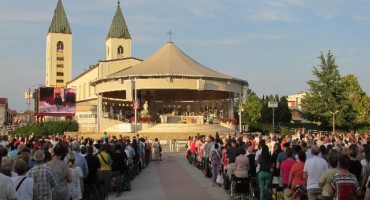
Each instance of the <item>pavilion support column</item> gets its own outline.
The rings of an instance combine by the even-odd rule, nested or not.
[[[95,129],[96,127],[96,132],[100,132],[100,127],[101,117],[103,116],[102,111],[103,113],[103,107],[102,96],[101,94],[97,94],[97,115],[96,124]]]
[[[234,116],[233,117],[234,111],[234,107],[233,94],[231,91],[229,94],[229,103],[230,107],[229,108],[228,117],[233,118]]]

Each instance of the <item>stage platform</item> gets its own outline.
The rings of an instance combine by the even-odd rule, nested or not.
[[[160,124],[156,124],[149,128],[139,131],[139,133],[143,133],[156,132],[160,133],[169,132],[174,132],[178,133],[182,132],[187,133],[202,133],[229,132],[233,132],[236,130],[228,128],[227,128],[218,124],[190,124],[174,123],[164,124],[166,123],[162,123]]]
[[[227,134],[231,134],[235,132],[235,129],[225,127],[219,124],[178,124],[173,123],[169,124],[152,124],[152,126],[140,131],[134,132],[126,132],[119,129],[123,126],[116,125],[109,128],[109,131],[107,131],[107,134],[112,136],[113,135],[134,136],[138,133],[140,137],[147,137],[151,140],[154,140],[154,138],[158,138],[162,140],[174,140],[172,139],[181,140],[187,140],[188,136],[193,136],[199,133],[201,135],[212,135],[214,136],[217,131],[220,135]],[[104,133],[79,133],[75,132],[73,133],[68,133],[66,134],[75,137],[85,137],[100,138]]]

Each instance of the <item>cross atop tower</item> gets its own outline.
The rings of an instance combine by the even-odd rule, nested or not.
[[[167,33],[168,36],[169,34],[169,42],[172,42],[172,37],[174,34],[170,29]]]
[[[120,0],[118,0],[117,4],[118,2],[118,6],[120,4]]]

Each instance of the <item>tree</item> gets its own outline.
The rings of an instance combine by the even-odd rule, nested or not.
[[[253,94],[249,94],[247,98],[247,102],[244,106],[244,111],[242,115],[242,119],[243,123],[249,126],[256,125],[260,119],[261,117],[261,112],[263,103],[255,93],[251,93]]]
[[[275,118],[277,122],[290,122],[292,118],[292,114],[289,108],[288,103],[286,96],[282,96],[279,100],[278,104],[278,108],[276,108],[275,113],[277,117]]]
[[[345,96],[353,106],[354,110],[355,110],[357,115],[356,118],[356,124],[360,124],[369,123],[369,116],[368,118],[369,108],[368,97],[366,93],[364,92],[359,84],[358,80],[356,76],[352,74],[351,74],[344,76],[341,80],[341,84],[343,84],[345,91],[344,89],[344,94]]]
[[[272,100],[273,99],[273,95],[272,95],[267,96],[266,94],[262,100],[262,105],[260,121],[259,122],[264,124],[268,124],[272,123],[272,117],[273,113],[272,109],[268,107],[268,102]]]
[[[272,96],[274,95],[268,95],[270,96],[266,96],[266,98],[261,100],[262,104],[260,121],[259,122],[263,123],[268,124],[272,123],[273,117],[273,112],[272,108],[268,107],[268,102],[269,102],[274,99],[278,102],[278,107],[273,109],[275,109],[274,114],[275,121],[276,123],[283,122],[290,122],[292,117],[290,109],[289,109],[287,100],[285,96],[281,96],[280,100],[278,95]]]
[[[321,63],[318,67],[314,67],[313,74],[316,78],[316,80],[310,80],[306,83],[311,87],[307,95],[302,101],[302,106],[304,113],[304,117],[309,120],[319,122],[325,126],[333,126],[332,121],[335,112],[335,121],[336,125],[344,127],[354,127],[356,112],[346,96],[344,85],[341,81],[341,77],[337,66],[335,62],[335,58],[331,52],[329,51],[326,56],[322,52],[319,58]]]

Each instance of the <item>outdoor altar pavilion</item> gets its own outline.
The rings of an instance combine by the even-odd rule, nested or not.
[[[134,66],[129,67],[116,73],[98,79],[91,82],[91,85],[95,87],[95,92],[98,97],[97,127],[99,132],[110,130],[112,123],[107,121],[115,120],[116,132],[132,132],[132,126],[133,122],[132,118],[135,106],[137,109],[137,124],[151,122],[158,123],[205,124],[214,123],[218,123],[220,118],[233,118],[234,112],[234,99],[242,96],[246,92],[248,85],[247,81],[231,77],[206,67],[191,58],[175,46],[173,42],[168,42],[160,49],[142,62]],[[138,129],[134,126],[134,131]]]

